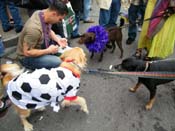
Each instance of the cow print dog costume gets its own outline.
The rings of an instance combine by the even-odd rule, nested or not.
[[[28,71],[22,74],[14,79],[8,83],[7,92],[12,102],[16,105],[23,109],[36,109],[40,108],[44,106],[51,105],[51,106],[55,112],[59,111],[60,107],[58,103],[64,99],[66,97],[71,98],[76,97],[76,94],[80,86],[80,77],[75,74],[74,74],[69,70],[65,68],[59,67],[57,68],[53,68],[49,70],[44,68],[43,69],[39,69],[32,72]]]

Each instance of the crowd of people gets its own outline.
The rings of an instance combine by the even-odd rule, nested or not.
[[[64,47],[68,46],[68,42],[66,38],[64,38],[63,31],[62,21],[66,16],[69,12],[65,0],[53,0],[47,9],[37,10],[31,13],[30,9],[29,19],[23,24],[20,14],[18,9],[12,1],[4,0],[0,0],[0,18],[2,26],[3,31],[7,32],[15,28],[16,33],[20,33],[17,46],[17,58],[22,65],[27,68],[32,70],[36,69],[45,68],[49,69],[51,68],[58,67],[62,61],[56,54],[58,53],[59,46]],[[147,57],[158,57],[165,58],[172,54],[174,50],[175,36],[175,23],[174,25],[175,17],[175,0],[129,0],[130,4],[128,11],[129,26],[128,29],[128,38],[126,42],[127,46],[131,44],[135,41],[137,34],[137,29],[139,24],[142,25],[142,30],[139,37],[138,44],[138,48],[147,48],[149,52]],[[99,25],[106,28],[110,27],[115,26],[118,18],[121,7],[121,0],[96,0],[97,4],[100,9],[99,14]],[[95,23],[90,17],[91,4],[92,0],[69,0],[71,4],[75,14],[76,29],[71,33],[71,38],[77,38],[81,36],[79,29],[79,21],[83,19],[83,23]],[[0,102],[0,113],[6,111],[10,104],[6,100],[4,96]],[[3,46],[2,41],[0,41],[0,55],[2,58],[4,49]],[[56,24],[60,24],[56,26],[56,30],[51,26]],[[150,19],[146,21],[143,20],[149,18]],[[59,33],[58,29],[62,30]]]

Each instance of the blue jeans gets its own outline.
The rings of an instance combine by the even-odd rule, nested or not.
[[[0,39],[0,57],[2,57],[4,53],[4,49],[5,51],[4,47],[1,36]]]
[[[130,25],[128,29],[128,37],[132,39],[132,40],[136,40],[135,39],[137,35],[137,30],[136,19],[138,18],[138,14],[141,15],[141,20],[142,18],[141,23],[142,24],[144,16],[145,9],[145,5],[135,5],[131,4],[128,11],[129,15],[128,13],[129,23]]]
[[[36,57],[26,57],[22,59],[20,59],[20,63],[25,67],[29,69],[35,70],[34,69],[46,68],[48,69],[58,67],[61,63],[62,62],[60,58],[58,56],[52,55],[42,55],[44,56]]]
[[[21,17],[19,13],[19,11],[17,7],[15,7],[14,3],[10,1],[6,0],[0,0],[0,18],[2,25],[3,30],[9,30],[7,29],[11,27],[11,24],[9,23],[9,19],[8,17],[6,8],[8,8],[5,6],[9,6],[8,7],[13,18],[15,24],[14,25],[16,29],[16,30],[20,29],[23,25]]]
[[[107,27],[111,27],[116,25],[116,23],[118,16],[120,10],[121,4],[120,0],[112,0],[111,6],[109,10],[101,9],[100,8],[99,20],[99,24],[102,26]]]
[[[83,20],[85,21],[89,20],[90,10],[91,4],[91,0],[83,0]]]

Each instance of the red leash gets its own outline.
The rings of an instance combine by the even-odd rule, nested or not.
[[[149,78],[160,79],[173,79],[171,80],[175,79],[175,72],[124,72],[114,71],[102,69],[86,69],[85,71],[86,73],[95,74],[105,74],[119,76],[124,76],[122,77],[127,76],[125,77],[131,76],[129,77],[133,76],[145,78]]]

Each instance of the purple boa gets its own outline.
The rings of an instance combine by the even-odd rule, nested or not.
[[[90,43],[85,43],[86,46],[89,51],[89,52],[93,52],[97,53],[101,52],[105,49],[106,45],[109,40],[108,38],[108,34],[105,29],[104,27],[100,26],[94,26],[90,27],[87,31],[87,32],[91,32],[95,33],[96,37],[95,35],[95,41]]]

